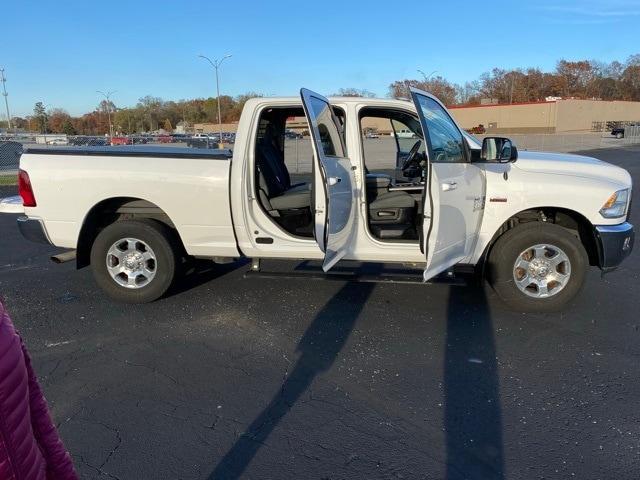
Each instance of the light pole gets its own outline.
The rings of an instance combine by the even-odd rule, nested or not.
[[[422,70],[418,69],[417,71],[422,75],[425,82],[429,81],[432,76],[436,73],[439,73],[437,72],[439,71],[435,70],[428,75],[425,74]]]
[[[220,100],[219,77],[219,68],[225,59],[232,57],[232,54],[227,54],[220,59],[216,59],[212,61],[209,57],[202,55],[197,55],[202,58],[206,60],[214,67],[216,76],[217,102],[218,114],[219,136],[219,148],[223,149],[222,134],[221,111]]]
[[[10,111],[9,112],[8,98],[8,94],[6,90],[6,79],[4,75],[4,68],[0,68],[0,81],[2,82],[3,90],[3,94],[5,101],[6,112],[7,116],[8,128],[9,132],[12,129]]]
[[[110,98],[112,94],[116,93],[116,91],[107,91],[109,92],[95,91],[98,93],[104,96],[106,100],[106,104],[108,116],[110,143],[113,136],[113,131],[111,119],[111,102]]]

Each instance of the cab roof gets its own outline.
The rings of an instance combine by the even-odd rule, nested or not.
[[[413,106],[413,102],[406,99],[374,98],[362,97],[340,96],[327,97],[331,104],[355,104],[375,106],[402,107]],[[285,104],[302,104],[302,99],[298,96],[283,96],[281,97],[256,97],[248,100],[247,103],[262,103]]]

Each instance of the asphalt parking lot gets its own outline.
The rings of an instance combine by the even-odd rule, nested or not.
[[[619,270],[601,279],[598,271],[591,270],[584,289],[567,312],[555,314],[523,314],[507,311],[489,289],[446,285],[362,284],[243,278],[247,264],[202,268],[169,296],[150,305],[128,306],[111,303],[96,287],[88,270],[75,271],[72,264],[55,265],[47,260],[56,249],[25,242],[19,236],[13,215],[0,215],[0,291],[28,347],[61,433],[83,479],[542,479],[628,479],[640,477],[640,316],[640,256],[636,251]],[[587,153],[627,168],[640,182],[640,148],[591,151]],[[0,197],[10,194],[15,187],[0,187]],[[640,209],[634,209],[632,223],[640,224]],[[636,188],[634,205],[640,205]]]

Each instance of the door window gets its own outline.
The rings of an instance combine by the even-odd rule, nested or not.
[[[333,113],[331,108],[327,103],[320,99],[312,96],[310,99],[310,104],[309,106],[312,111],[317,123],[317,127],[324,155],[334,157],[345,157],[345,150],[339,130],[336,128],[338,123],[334,121]]]
[[[436,163],[460,163],[466,161],[464,152],[463,137],[460,131],[444,108],[436,101],[428,96],[420,95],[416,95],[420,109],[425,121],[430,145],[430,161]]]

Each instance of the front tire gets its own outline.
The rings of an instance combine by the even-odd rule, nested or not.
[[[570,302],[581,289],[589,262],[587,252],[578,238],[566,229],[554,224],[539,222],[532,222],[519,225],[503,234],[494,245],[488,258],[488,280],[496,292],[507,305],[516,311],[535,312],[549,312],[561,310]]]
[[[124,303],[148,303],[160,298],[170,287],[176,274],[177,266],[176,242],[171,230],[162,223],[149,219],[118,221],[108,226],[99,233],[94,242],[91,251],[91,265],[96,282],[112,299]]]
[[[622,139],[624,135],[621,133],[617,133],[616,136],[617,139]]]

